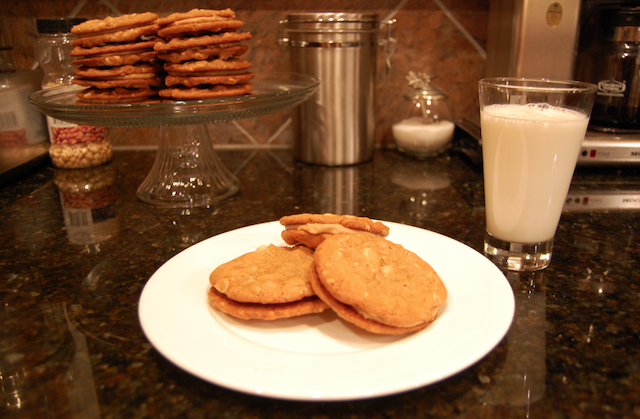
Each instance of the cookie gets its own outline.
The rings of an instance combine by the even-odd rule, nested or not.
[[[156,35],[159,27],[155,23],[147,25],[123,29],[112,32],[101,32],[91,35],[82,36],[71,40],[70,44],[75,47],[76,46],[81,45],[85,47],[94,47],[110,43],[119,43],[136,41],[137,40],[144,36]]]
[[[157,93],[157,90],[147,86],[143,87],[135,88],[118,87],[106,89],[98,89],[94,87],[87,88],[82,91],[77,93],[80,103],[89,104],[104,104],[127,103],[136,103],[146,101]]]
[[[255,73],[244,73],[246,74],[219,76],[212,75],[206,76],[188,76],[190,77],[173,76],[169,75],[165,77],[165,85],[168,86],[181,85],[187,87],[195,87],[203,85],[233,85],[246,83],[255,77]]]
[[[101,89],[108,89],[117,87],[134,88],[139,88],[151,86],[158,87],[162,81],[159,77],[147,77],[125,76],[121,78],[112,80],[98,80],[74,79],[72,82],[81,86],[89,86]]]
[[[136,65],[127,65],[111,67],[106,68],[102,67],[98,68],[82,66],[73,71],[75,75],[85,78],[98,79],[110,79],[128,76],[138,75],[140,77],[155,77],[162,68],[160,65],[156,64],[141,63]]]
[[[164,69],[167,73],[165,80],[166,86],[170,87],[178,85],[188,88],[199,88],[203,90],[204,86],[229,85],[242,85],[246,86],[249,81],[254,78],[255,74],[248,71],[252,64],[237,57],[233,56],[224,60],[219,58],[208,60],[189,61],[181,63],[164,63]]]
[[[175,75],[179,73],[187,75],[191,73],[210,71],[223,71],[249,69],[253,64],[249,62],[234,56],[227,59],[220,59],[204,60],[190,61],[183,63],[164,63],[164,70],[171,74]]]
[[[97,19],[86,21],[72,27],[71,33],[78,35],[80,37],[101,32],[110,31],[137,26],[153,23],[158,19],[157,13],[147,12],[138,14],[135,13],[122,15],[117,17],[107,17],[103,19]]]
[[[85,48],[81,46],[76,46],[71,52],[72,57],[77,57],[72,60],[72,64],[79,66],[96,67],[131,65],[141,62],[151,62],[155,60],[158,54],[153,48],[157,41],[154,37],[154,39],[121,44],[109,44],[101,46],[89,48]]]
[[[202,34],[213,33],[224,31],[237,31],[243,24],[243,22],[236,20],[217,20],[217,19],[204,22],[198,22],[181,24],[164,28],[158,30],[158,36],[169,39],[189,35],[197,36]]]
[[[431,266],[414,253],[384,238],[373,235],[347,234],[336,234],[325,239],[315,250],[313,263],[310,269],[310,281],[314,292],[345,320],[373,333],[386,334],[401,334],[410,333],[427,327],[437,316],[447,297],[447,291],[441,279]]]
[[[158,58],[166,62],[173,63],[181,63],[186,61],[195,60],[226,59],[234,56],[238,57],[244,54],[248,50],[248,46],[237,44],[230,43],[232,44],[222,44],[215,46],[209,46],[186,49],[157,54]]]
[[[97,68],[81,66],[73,72],[77,77],[72,80],[72,83],[84,86],[90,86],[101,89],[107,89],[117,87],[133,87],[160,86],[161,80],[158,74],[161,70],[161,66],[157,64],[139,63],[140,64],[109,67],[101,67]]]
[[[124,54],[132,52],[136,52],[154,50],[154,47],[158,41],[158,38],[153,37],[152,39],[144,40],[138,40],[133,42],[121,44],[111,44],[93,47],[84,47],[80,45],[73,48],[70,54],[73,57],[79,57],[102,56],[113,54]]]
[[[265,245],[252,252],[247,253],[233,260],[218,266],[210,275],[210,283],[218,291],[237,302],[271,304],[292,302],[315,295],[312,290],[308,280],[308,269],[313,259],[313,251],[303,246],[292,247],[283,247],[272,245]]]
[[[224,97],[247,94],[254,89],[251,83],[245,83],[231,86],[223,85],[214,85],[210,87],[174,87],[162,89],[158,92],[158,95],[164,98],[180,100],[189,100]]]
[[[159,18],[157,22],[161,27],[167,26],[178,21],[201,18],[206,17],[212,17],[235,18],[235,13],[229,8],[222,10],[195,9],[182,13],[174,13],[168,16],[163,18]]]
[[[154,45],[154,50],[160,53],[165,53],[169,51],[178,51],[191,48],[204,47],[209,47],[214,45],[234,43],[252,38],[251,34],[247,32],[240,33],[234,32],[224,32],[219,34],[204,35],[196,37],[187,37],[173,38],[169,40],[161,40]]]
[[[359,234],[366,233],[383,237],[389,236],[389,228],[382,223],[373,221],[366,217],[357,217],[352,215],[318,214],[305,213],[282,217],[279,221],[286,228],[281,234],[284,241],[288,244],[292,245],[301,243],[311,248],[317,247],[323,240],[332,235],[344,233]]]
[[[208,294],[211,305],[224,313],[243,319],[263,319],[268,320],[321,312],[329,307],[314,294],[308,279],[309,268],[313,259],[313,251],[303,246],[291,247],[283,247],[272,245],[265,245],[219,266],[211,273],[209,279],[211,286]]]
[[[427,325],[419,325],[412,327],[398,327],[390,326],[367,319],[361,315],[351,307],[342,303],[337,300],[327,291],[319,280],[313,263],[310,269],[310,282],[314,290],[321,300],[325,302],[339,317],[352,324],[372,333],[390,335],[400,335],[412,333],[424,329]]]
[[[227,298],[224,294],[220,293],[213,288],[208,291],[208,299],[212,307],[224,313],[234,317],[246,320],[256,319],[265,320],[273,320],[311,314],[321,313],[328,308],[327,304],[316,296],[306,298],[297,302],[265,305],[261,304],[239,303]]]
[[[157,57],[157,53],[154,51],[138,51],[125,54],[113,55],[108,56],[90,57],[72,60],[72,64],[81,66],[92,67],[118,66],[127,65],[131,65],[142,62],[149,62],[154,61]]]

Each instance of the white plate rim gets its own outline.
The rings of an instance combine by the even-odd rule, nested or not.
[[[285,245],[280,236],[283,227],[276,221],[238,228],[206,239],[173,256],[152,275],[141,293],[138,313],[141,326],[150,343],[166,358],[180,368],[208,382],[243,393],[279,399],[306,401],[338,401],[362,399],[400,393],[439,382],[473,365],[493,350],[510,329],[515,310],[515,301],[512,288],[503,273],[485,257],[474,249],[454,239],[426,229],[383,220],[390,229],[389,239],[416,253],[432,265],[441,277],[450,294],[439,318],[425,330],[387,342],[375,336],[371,348],[365,336],[364,347],[342,352],[314,353],[303,351],[288,350],[263,344],[262,339],[277,339],[304,347],[304,342],[294,341],[297,335],[323,340],[325,335],[318,336],[314,327],[326,327],[318,317],[304,316],[311,326],[295,324],[291,330],[304,330],[292,333],[286,327],[282,338],[277,335],[277,324],[256,320],[239,325],[235,320],[210,308],[205,294],[209,287],[208,274],[218,265],[265,244]],[[331,319],[327,330],[337,330],[344,321]],[[325,342],[331,347],[341,348],[342,342],[330,341],[333,336],[327,336]],[[245,325],[250,335],[243,335]]]

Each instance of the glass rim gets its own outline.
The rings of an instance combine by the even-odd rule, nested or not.
[[[596,92],[598,88],[595,84],[585,82],[570,80],[556,80],[544,78],[530,78],[508,77],[493,77],[491,78],[484,78],[478,81],[480,86],[489,86],[509,90],[523,90],[535,92],[578,92],[585,93]]]

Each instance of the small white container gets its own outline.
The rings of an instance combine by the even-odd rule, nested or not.
[[[447,95],[437,88],[431,85],[431,77],[423,73],[410,72],[407,78],[412,89],[411,93],[405,96],[411,103],[409,112],[405,118],[392,126],[392,133],[398,150],[410,156],[421,158],[436,156],[451,147],[455,126],[451,120],[451,116],[447,101]]]

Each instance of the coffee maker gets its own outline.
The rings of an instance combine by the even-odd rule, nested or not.
[[[612,24],[609,16],[616,11],[638,7],[638,0],[561,0],[557,1],[531,0],[490,0],[490,6],[485,77],[511,76],[585,81],[600,85],[599,96],[608,88],[631,88],[633,83],[640,83],[640,75],[636,74],[635,81],[624,81],[608,80],[591,69],[608,65],[603,50],[603,43],[608,39]],[[613,120],[610,124],[591,124],[584,140],[578,165],[629,165],[640,164],[640,125],[633,121],[620,129]],[[603,112],[596,103],[591,122],[600,121],[598,112]],[[609,112],[614,111],[613,106],[621,101],[609,100]],[[604,97],[598,96],[597,102],[602,102]]]

